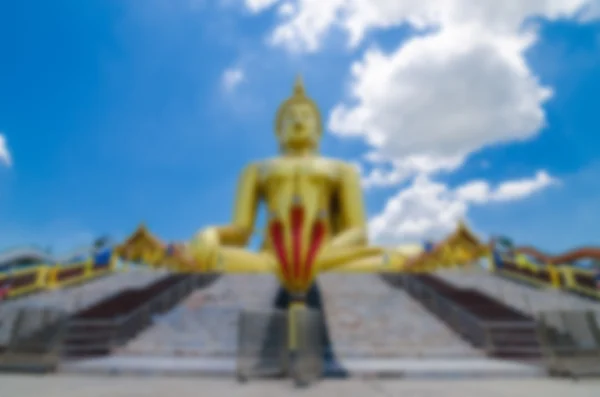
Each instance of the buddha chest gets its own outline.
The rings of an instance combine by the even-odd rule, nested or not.
[[[323,158],[311,158],[289,159],[283,158],[268,161],[262,164],[259,169],[261,194],[267,206],[269,214],[273,217],[285,218],[289,213],[291,206],[301,206],[307,215],[313,218],[319,216],[323,218],[329,218],[327,213],[336,194],[339,184],[339,163]]]

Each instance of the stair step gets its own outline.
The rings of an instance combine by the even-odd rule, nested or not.
[[[172,288],[180,288],[180,283],[186,279],[181,276],[169,276],[152,284],[145,288],[133,291],[125,291],[86,310],[74,316],[74,320],[69,327],[63,345],[63,352],[68,356],[76,357],[105,355],[110,352],[109,347],[119,333],[119,326],[111,323],[122,316],[131,313],[147,303],[151,298],[167,292]],[[126,330],[129,336],[133,336],[149,325],[147,321],[137,323],[135,328]],[[177,299],[173,299],[169,304],[159,305],[152,311],[158,314],[166,311],[168,307],[178,304]],[[127,299],[125,306],[120,304],[120,299]],[[188,294],[182,293],[177,295],[178,298],[183,298]],[[93,318],[93,314],[101,316],[101,320]],[[194,288],[190,282],[189,288]]]
[[[537,337],[535,321],[530,317],[500,302],[495,299],[476,290],[455,287],[432,274],[414,279],[413,281],[419,281],[434,292],[439,294],[462,310],[483,321],[507,322],[504,325],[499,325],[488,333],[492,346],[479,346],[483,348],[487,347],[489,354],[496,357],[515,358],[539,357],[541,353],[541,347]],[[436,313],[436,306],[431,304],[430,294],[426,300],[422,300],[425,306],[450,326],[454,328],[460,326],[449,321],[445,313]],[[470,333],[463,329],[454,329],[477,346],[477,341],[471,339]],[[419,299],[419,293],[417,287],[411,291],[413,296]],[[515,323],[512,327],[510,323]],[[481,332],[486,332],[482,328]]]

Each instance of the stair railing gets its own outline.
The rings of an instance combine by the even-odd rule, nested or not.
[[[79,327],[84,328],[98,329],[94,335],[105,334],[108,341],[102,346],[89,346],[87,345],[77,346],[65,344],[64,350],[73,353],[80,352],[91,349],[105,349],[111,352],[125,344],[139,332],[144,328],[150,325],[154,322],[153,317],[158,314],[163,313],[171,309],[200,284],[202,284],[203,279],[196,277],[186,277],[149,300],[131,312],[115,319],[106,320],[96,319],[70,320],[68,336],[78,335],[73,330]],[[85,333],[90,333],[86,329]]]
[[[486,328],[481,321],[463,308],[446,298],[437,291],[414,278],[405,276],[402,283],[407,291],[442,320],[448,324],[452,330],[473,344],[474,347],[481,349],[487,349],[489,339]]]
[[[535,333],[535,322],[504,321],[483,321],[479,319],[466,309],[446,298],[436,290],[413,277],[408,277],[404,276],[402,284],[406,290],[451,327],[456,332],[465,338],[475,347],[483,350],[488,354],[498,352],[498,347],[494,345],[493,336],[494,331],[511,328],[531,329]],[[539,347],[521,347],[509,349],[511,353],[527,353],[535,350],[538,351]]]
[[[137,334],[143,328],[153,323],[153,316],[163,313],[169,310],[178,303],[187,295],[194,290],[198,282],[196,277],[187,277],[168,288],[157,296],[151,299],[130,313],[115,320],[116,326],[118,330],[112,343],[113,347],[117,347],[122,345]]]

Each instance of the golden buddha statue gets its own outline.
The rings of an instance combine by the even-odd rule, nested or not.
[[[302,80],[298,77],[292,95],[279,108],[275,122],[275,130],[281,151],[280,156],[250,164],[244,171],[239,183],[233,221],[229,225],[206,228],[197,234],[187,247],[194,263],[201,264],[203,270],[223,272],[274,272],[291,294],[300,295],[306,292],[319,272],[339,270],[356,271],[384,271],[391,257],[383,255],[382,249],[367,247],[367,226],[359,175],[354,166],[345,162],[320,156],[318,151],[322,130],[321,115],[315,102],[306,95]],[[265,234],[266,239],[260,252],[251,252],[243,248],[248,242],[254,229],[257,209],[261,201],[266,205],[268,216]]]

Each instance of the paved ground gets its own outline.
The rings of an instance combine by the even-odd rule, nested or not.
[[[226,379],[156,378],[123,378],[48,376],[20,376],[0,375],[0,392],[2,396],[35,397],[160,397],[175,396],[179,397],[198,396],[208,397],[217,396],[279,397],[287,395],[309,396],[313,397],[330,396],[361,397],[368,396],[437,397],[462,397],[466,396],[483,397],[529,397],[533,396],[554,397],[592,397],[600,395],[600,381],[528,380],[409,380],[387,381],[363,380],[325,381],[304,390],[294,390],[289,381],[257,381],[242,385]]]
[[[378,359],[341,359],[340,364],[353,376],[372,376],[376,374],[383,374],[406,378],[437,377],[441,376],[452,377],[464,376],[471,377],[479,377],[483,376],[504,379],[511,377],[536,377],[545,376],[545,370],[539,366],[486,358],[466,358],[448,359],[416,358]],[[235,358],[212,358],[183,357],[114,356],[87,360],[79,360],[63,363],[60,367],[60,372],[67,374],[102,375],[148,375],[152,374],[176,376],[226,376],[235,377],[237,365]]]

